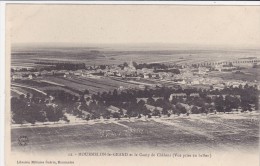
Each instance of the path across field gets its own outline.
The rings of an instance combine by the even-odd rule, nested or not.
[[[215,150],[231,150],[238,149],[257,150],[259,137],[259,113],[241,113],[239,114],[232,114],[202,115],[192,115],[189,117],[180,117],[176,116],[168,118],[154,118],[150,119],[146,118],[136,119],[134,118],[117,120],[113,119],[107,120],[91,121],[79,124],[58,125],[56,126],[12,128],[11,135],[12,149],[15,151],[27,151],[36,152],[68,150],[92,149],[92,150],[105,148],[110,149],[127,149],[138,148],[155,149],[165,151],[177,150],[182,151],[193,149],[194,150],[204,150],[208,151]],[[18,145],[17,138],[22,135],[26,135],[30,141],[28,146],[23,147]]]

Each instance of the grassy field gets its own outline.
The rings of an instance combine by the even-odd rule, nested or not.
[[[241,73],[227,72],[213,72],[209,73],[209,76],[214,77],[222,78],[224,80],[234,80],[251,81],[260,81],[260,79],[259,75],[260,69],[258,68],[249,68],[247,69],[241,70]]]
[[[105,123],[85,124],[75,125],[55,126],[33,127],[15,128],[11,129],[11,134],[12,150],[19,152],[58,152],[56,151],[70,152],[74,150],[102,150],[106,149],[113,150],[130,150],[135,148],[142,149],[154,149],[164,151],[169,151],[176,150],[180,151],[193,150],[204,150],[208,151],[217,150],[257,150],[259,137],[259,113],[242,113],[238,114],[221,114],[205,116],[201,115],[194,115],[190,117],[175,117],[167,119],[160,119],[158,118],[146,120],[119,120],[121,121],[112,120]],[[17,140],[20,135],[26,135],[29,139],[29,144],[26,146],[19,146]]]

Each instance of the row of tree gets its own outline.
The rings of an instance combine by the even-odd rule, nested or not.
[[[119,93],[116,89],[112,92],[106,92],[94,94],[90,97],[85,98],[84,95],[89,93],[88,89],[82,92],[80,97],[71,94],[64,91],[57,90],[50,92],[49,91],[46,99],[34,97],[27,94],[26,96],[22,95],[18,98],[11,98],[11,104],[14,123],[23,123],[25,122],[34,123],[38,121],[42,122],[47,121],[57,121],[63,119],[67,120],[64,116],[64,112],[68,112],[87,119],[91,119],[100,118],[101,115],[106,118],[127,116],[128,117],[152,116],[169,115],[173,114],[206,113],[217,111],[218,112],[228,112],[235,110],[242,109],[242,111],[252,111],[254,107],[257,111],[259,108],[258,98],[259,92],[255,86],[246,85],[235,88],[231,86],[227,87],[222,90],[216,90],[210,89],[206,90],[191,88],[184,89],[180,88],[176,89],[172,88],[164,87],[154,89],[134,90],[127,90]],[[111,105],[119,107],[121,111],[112,113],[106,109]],[[186,96],[174,97],[169,101],[170,95],[175,93],[181,93],[186,94]],[[149,110],[146,106],[146,104],[156,107],[153,111]],[[48,102],[54,102],[58,107],[48,106]],[[192,93],[198,93],[199,95],[195,97],[191,96]],[[127,110],[126,115],[123,114],[123,110]],[[54,97],[54,100],[50,101],[50,97]],[[145,98],[140,100],[139,98]]]
[[[69,120],[65,117],[61,107],[57,106],[48,105],[47,106],[45,102],[35,102],[31,100],[28,98],[22,98],[24,97],[18,98],[15,97],[11,98],[11,109],[12,119],[14,123],[19,124],[29,123],[33,124],[36,122],[48,122],[46,121],[52,122],[56,122],[60,120],[64,120],[67,121]]]

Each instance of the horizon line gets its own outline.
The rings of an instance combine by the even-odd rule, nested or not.
[[[253,49],[260,49],[260,46],[258,45],[244,45],[246,44],[240,45],[242,44],[237,45],[233,45],[229,44],[230,45],[224,44],[208,44],[186,43],[165,43],[161,42],[141,43],[92,43],[72,42],[36,42],[38,43],[32,42],[25,42],[27,43],[19,42],[10,43],[11,47],[20,46],[48,46],[52,45],[53,47],[58,46],[64,46],[69,45],[81,47],[86,46],[84,47],[91,46],[96,46],[94,47],[103,46],[113,46],[111,45],[118,46],[124,46],[147,47],[156,45],[161,46],[168,46],[166,47],[175,46],[179,47],[183,46],[196,47],[202,48],[204,47],[208,47],[213,48],[211,47],[220,48],[218,47],[224,48],[228,48]]]

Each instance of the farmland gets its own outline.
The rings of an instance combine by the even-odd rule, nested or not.
[[[210,76],[215,77],[222,78],[224,80],[237,80],[248,81],[252,81],[252,82],[256,80],[256,81],[260,81],[259,75],[260,69],[258,68],[252,68],[248,69],[245,69],[241,71],[243,72],[237,73],[228,72],[224,73],[226,72],[218,73],[210,73]]]
[[[16,80],[12,82],[15,83],[19,85],[31,87],[38,89],[42,91],[53,90],[57,89],[58,90],[63,90],[74,95],[78,95],[82,93],[83,91],[87,89],[92,94],[99,92],[101,93],[107,91],[114,91],[112,90],[117,89],[121,86],[122,86],[126,88],[138,88],[138,85],[140,85],[143,83],[133,83],[119,79],[114,79],[103,77],[99,79],[88,78],[73,76],[72,78],[54,77],[49,76],[42,78],[38,78],[34,80]],[[23,87],[18,88],[23,89],[24,94],[29,93],[30,93],[34,94],[35,93],[31,90],[27,88]]]
[[[25,94],[30,93],[28,94],[32,94],[36,97],[45,97],[46,95],[47,94],[42,91],[33,87],[28,87],[30,86],[24,85],[12,84],[12,86],[11,84],[12,88],[17,88],[15,89],[19,88],[20,90],[20,92],[20,93]],[[18,92],[19,90],[16,90]]]
[[[239,59],[244,58],[248,55],[257,57],[259,53],[259,49],[234,49],[230,50],[223,48],[210,48],[206,49],[201,47],[195,48],[196,47],[164,46],[158,45],[156,48],[151,46],[118,46],[106,45],[98,47],[94,46],[65,46],[59,45],[57,46],[16,46],[12,48],[11,66],[14,67],[22,66],[27,67],[35,67],[48,66],[48,64],[38,64],[37,62],[78,62],[86,64],[86,66],[120,64],[133,60],[139,63],[153,63],[176,64],[185,64],[200,63],[206,61],[222,61],[224,56],[226,60]],[[176,85],[173,81],[149,79],[142,79],[138,80],[134,79],[124,79],[113,77],[107,77],[95,78],[76,76],[72,76],[69,78],[49,76],[45,76],[42,78],[36,78],[33,82],[32,80],[17,82],[20,84],[35,88],[45,92],[48,91],[52,91],[56,88],[67,92],[74,95],[79,95],[86,89],[92,94],[101,93],[105,91],[112,91],[121,87],[125,89],[139,88],[139,86],[154,86],[160,84],[166,86],[176,87]],[[217,77],[226,80],[235,80],[252,81],[259,80],[258,74],[260,69],[246,69],[241,72],[243,73],[221,72],[211,72],[208,77]],[[24,91],[33,92],[31,89],[20,87]],[[12,96],[18,96],[17,92],[12,91]],[[47,81],[53,82],[53,84]]]
[[[259,135],[259,113],[250,113],[233,114],[201,115],[196,115],[188,117],[173,117],[161,119],[157,118],[147,119],[129,119],[101,121],[95,123],[87,122],[84,124],[76,124],[56,126],[34,127],[18,127],[12,129],[12,150],[16,151],[31,152],[36,152],[40,153],[45,151],[54,152],[67,152],[67,148],[71,151],[76,150],[119,150],[130,151],[136,147],[140,150],[151,149],[155,149],[159,151],[171,151],[176,150],[181,151],[194,150],[209,151],[227,150],[234,151],[247,149],[247,151],[253,150],[257,151]],[[30,141],[28,146],[19,146],[16,139],[21,135],[27,135]]]
[[[51,76],[47,76],[42,78],[38,78],[34,80],[17,80],[13,81],[13,83],[24,86],[29,86],[27,87],[35,88],[44,92],[48,91],[61,90],[62,90],[69,93],[73,95],[80,95],[84,90],[88,90],[90,94],[95,94],[99,92],[101,93],[104,92],[112,91],[121,87],[125,88],[126,89],[140,89],[139,85],[153,86],[153,87],[158,84],[162,84],[166,86],[176,86],[175,82],[169,81],[154,80],[144,79],[130,79],[132,80],[118,78],[114,77],[102,77],[97,79],[93,78],[86,77],[72,76],[71,78],[57,77]],[[19,87],[20,91],[22,88],[22,90],[24,94],[29,93],[33,94],[35,93],[39,94],[31,89],[30,89],[23,87]],[[13,96],[17,96],[17,94],[15,95]]]
[[[259,50],[235,50],[229,51],[218,49],[204,50],[206,49],[162,48],[157,50],[150,48],[119,48],[115,49],[108,47],[43,47],[39,48],[31,47],[31,48],[12,49],[12,67],[20,66],[35,67],[31,70],[26,68],[20,69],[12,69],[11,95],[17,97],[11,99],[13,111],[11,137],[13,151],[34,152],[65,152],[75,150],[113,150],[152,149],[161,151],[218,150],[234,150],[238,149],[257,150],[259,135],[259,123],[258,88],[252,84],[258,79],[259,69],[250,67],[239,71],[224,72],[217,70],[199,76],[198,72],[203,73],[204,69],[192,64],[207,61],[216,61],[227,60],[240,59],[247,54],[255,58],[257,57]],[[222,80],[240,80],[247,83],[239,88],[227,87],[223,89],[211,89],[204,83],[206,77],[214,77],[221,78],[221,82],[213,80],[214,86],[222,85]],[[18,146],[17,139],[22,135],[26,135],[29,139],[29,144],[25,146]],[[53,65],[53,68],[37,68],[36,65]],[[173,81],[178,80],[187,80],[187,84],[181,85]],[[76,123],[70,119],[71,116],[80,119],[82,123]],[[172,72],[170,68],[176,68],[180,73]],[[147,98],[147,100],[137,102],[137,98]],[[155,63],[164,63],[157,65],[158,70],[154,66],[148,67]],[[137,62],[145,67],[137,68]],[[175,97],[170,100],[171,94],[182,97]],[[189,64],[186,68],[178,65]],[[40,100],[36,97],[46,98],[46,100]],[[141,63],[150,63],[148,66]],[[132,59],[136,63],[135,67]]]
[[[12,48],[12,67],[25,66],[35,66],[35,62],[41,61],[50,62],[62,62],[60,61],[69,62],[81,62],[87,65],[114,64],[120,64],[134,60],[140,63],[165,63],[172,64],[176,63],[183,64],[196,63],[206,61],[208,61],[208,57],[211,57],[209,61],[217,61],[233,59],[234,57],[238,58],[245,57],[245,55],[255,56],[259,56],[259,49],[234,49],[231,51],[225,48],[208,48],[185,46],[166,46],[156,45],[156,47],[150,46],[119,46],[107,45],[98,47],[94,46],[90,47],[91,46],[43,46],[45,47],[37,46],[17,46]]]

